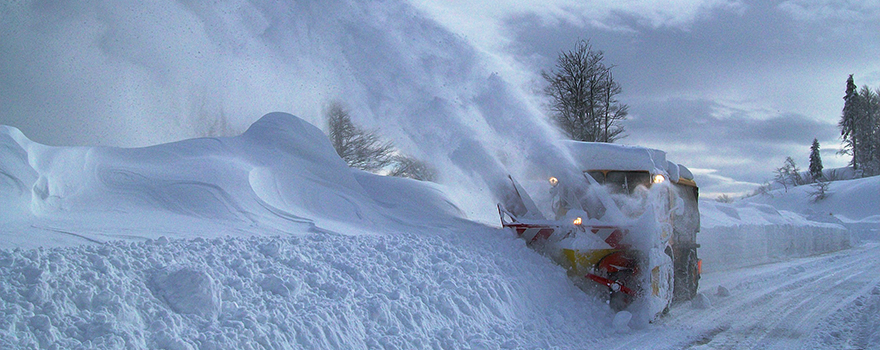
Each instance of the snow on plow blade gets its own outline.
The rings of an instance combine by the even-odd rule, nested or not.
[[[520,219],[505,209],[500,203],[498,207],[503,227],[511,229],[519,237],[524,239],[528,245],[551,256],[558,263],[567,269],[570,275],[607,287],[612,299],[621,299],[613,307],[620,309],[625,308],[637,295],[638,288],[637,283],[638,272],[637,255],[619,242],[627,231],[621,228],[609,226],[584,226],[540,219],[534,220]],[[557,247],[552,244],[577,235],[590,233],[608,245],[603,249],[592,249],[586,250]],[[616,297],[615,293],[622,293],[626,296]]]
[[[532,248],[550,258],[565,269],[573,282],[585,292],[607,298],[610,307],[617,312],[626,309],[637,300],[651,320],[668,308],[672,300],[673,289],[672,285],[673,271],[669,241],[670,234],[662,229],[663,225],[658,225],[653,210],[648,210],[639,218],[619,226],[603,224],[598,225],[596,220],[585,222],[579,217],[565,216],[558,220],[548,220],[536,207],[529,196],[511,177],[512,191],[497,207],[503,227],[511,230]],[[632,246],[633,242],[638,242],[640,249]],[[508,206],[515,208],[516,212],[508,210]],[[639,236],[626,238],[632,234]]]

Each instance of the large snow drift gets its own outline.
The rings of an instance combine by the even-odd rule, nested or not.
[[[264,116],[239,137],[195,139],[145,148],[129,149],[98,147],[49,147],[32,142],[14,128],[3,127],[0,142],[2,146],[2,207],[7,208],[0,217],[4,236],[3,247],[47,247],[113,239],[142,239],[164,235],[175,238],[233,235],[272,234],[311,231],[342,231],[371,232],[374,228],[386,233],[390,223],[402,221],[416,225],[436,224],[458,217],[458,210],[433,185],[351,171],[338,156],[323,133],[312,125],[290,115],[274,113]],[[69,227],[76,227],[78,232],[69,232]]]
[[[450,188],[469,217],[494,222],[494,209],[483,205],[507,174],[517,175],[527,169],[564,167],[565,161],[551,141],[558,137],[533,99],[498,74],[498,62],[473,47],[468,40],[450,32],[404,1],[310,0],[300,1],[232,0],[208,4],[167,0],[113,6],[89,1],[74,5],[24,1],[5,4],[0,14],[0,50],[6,64],[0,65],[0,103],[4,122],[21,128],[35,141],[65,145],[147,146],[196,137],[239,134],[267,111],[288,111],[315,125],[324,125],[323,111],[334,101],[347,106],[355,122],[391,141],[405,153],[428,163],[440,172],[440,182],[455,184]],[[533,159],[550,159],[537,164]]]

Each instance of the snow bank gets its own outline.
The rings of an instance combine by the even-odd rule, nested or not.
[[[880,176],[866,178],[843,180],[830,182],[824,199],[816,201],[811,194],[816,189],[810,185],[801,186],[790,188],[786,191],[779,189],[772,191],[767,194],[746,198],[745,202],[770,205],[777,208],[794,212],[819,221],[835,221],[845,226],[863,239],[880,240]],[[853,171],[849,168],[834,170],[840,172]]]
[[[500,236],[497,230],[475,225],[467,228],[468,240],[437,234],[357,235],[315,234],[298,237],[265,237],[176,240],[159,239],[140,242],[114,242],[65,248],[0,251],[0,348],[150,348],[193,349],[303,348],[312,349],[373,348],[400,349],[433,348],[523,348],[574,347],[597,340],[612,316],[609,310],[571,285],[563,271],[510,236]]]
[[[852,233],[839,223],[833,223],[812,221],[793,212],[778,210],[771,206],[744,202],[729,204],[703,200],[700,204],[701,218],[701,231],[697,237],[700,247],[699,255],[703,261],[703,272],[720,271],[776,261],[783,259],[807,256],[849,248],[855,243]]]

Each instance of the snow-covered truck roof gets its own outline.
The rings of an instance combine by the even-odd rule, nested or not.
[[[691,171],[686,167],[666,160],[666,153],[660,150],[636,146],[619,145],[607,143],[568,141],[564,141],[575,161],[582,171],[599,170],[647,171],[653,174],[665,174],[674,182],[684,182],[694,186],[694,177]]]

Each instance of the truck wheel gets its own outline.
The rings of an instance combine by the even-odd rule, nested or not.
[[[688,284],[687,288],[689,296],[688,300],[689,299],[693,298],[697,295],[699,286],[700,275],[699,270],[699,260],[697,256],[697,252],[695,248],[693,248],[688,250],[687,259],[687,269],[688,273],[687,278]]]

